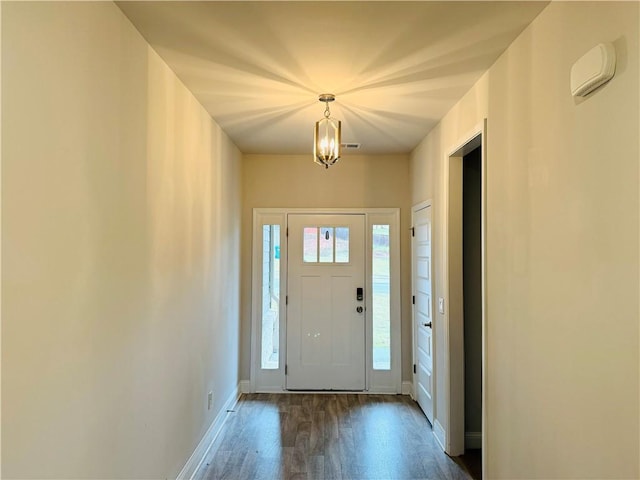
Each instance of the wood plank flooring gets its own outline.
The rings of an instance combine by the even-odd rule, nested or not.
[[[335,394],[244,394],[195,476],[196,480],[239,479],[360,479],[364,480],[385,479],[426,479],[467,480],[471,478],[465,470],[444,453],[436,443],[430,426],[421,410],[409,397],[393,395]]]

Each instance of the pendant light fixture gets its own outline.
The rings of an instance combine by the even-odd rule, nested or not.
[[[321,94],[318,101],[325,102],[326,107],[324,113],[324,118],[315,123],[314,138],[314,161],[326,168],[336,163],[340,157],[341,143],[341,122],[330,117],[329,103],[335,100],[335,94]]]

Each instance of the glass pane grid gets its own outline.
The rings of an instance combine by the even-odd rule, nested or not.
[[[345,264],[349,263],[349,227],[334,227],[330,226],[320,227],[304,227],[303,232],[303,263],[335,264],[338,263]]]

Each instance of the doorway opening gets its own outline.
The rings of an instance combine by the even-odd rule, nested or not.
[[[464,382],[464,444],[465,452],[461,459],[470,471],[474,479],[481,478],[482,418],[482,247],[482,228],[481,191],[482,185],[481,148],[477,147],[463,157],[462,175],[463,179],[462,198],[463,282]]]
[[[450,456],[462,456],[460,460],[469,462],[470,470],[475,471],[474,478],[481,478],[485,458],[486,418],[486,302],[486,204],[485,200],[486,170],[485,139],[486,121],[464,140],[459,143],[445,159],[446,169],[447,203],[445,241],[446,254],[445,283],[445,294],[448,309],[440,309],[445,317],[445,329],[448,334],[444,355],[448,387],[446,392],[447,418],[445,449]]]

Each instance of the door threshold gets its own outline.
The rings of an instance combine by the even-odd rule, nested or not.
[[[325,389],[321,390],[299,389],[285,389],[282,393],[290,393],[313,394],[356,394],[369,393],[368,391],[362,390],[331,390]]]

